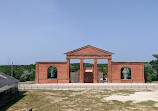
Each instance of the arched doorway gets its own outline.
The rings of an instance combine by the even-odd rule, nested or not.
[[[121,68],[121,79],[126,80],[132,79],[131,78],[131,68],[129,66],[125,66]]]
[[[57,68],[54,66],[50,66],[48,69],[48,79],[57,79]]]

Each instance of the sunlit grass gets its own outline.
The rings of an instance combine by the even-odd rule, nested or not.
[[[20,92],[18,96],[16,97],[20,99],[18,99],[4,107],[2,111],[6,111],[4,110],[11,111],[28,111],[31,106],[35,111],[106,111],[110,110],[129,111],[148,111],[146,110],[154,111],[158,110],[154,105],[157,102],[151,101],[145,101],[138,103],[133,103],[133,101],[129,101],[123,102],[115,100],[110,101],[106,101],[104,98],[109,96],[113,94],[125,95],[128,96],[129,94],[133,94],[136,92],[133,90],[60,90],[51,91],[47,90],[20,90]]]

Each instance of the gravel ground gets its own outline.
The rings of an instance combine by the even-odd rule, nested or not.
[[[136,92],[133,94],[127,95],[129,96],[125,95],[127,96],[119,95],[112,95],[103,99],[107,100],[116,100],[124,102],[129,101],[134,101],[132,102],[136,103],[144,101],[149,101],[149,100],[153,101],[158,102],[158,90],[154,90],[156,91],[149,91],[143,92],[145,91],[141,92]]]

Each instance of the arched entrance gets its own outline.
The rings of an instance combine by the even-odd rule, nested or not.
[[[131,79],[131,68],[129,66],[125,66],[121,68],[121,79],[123,80],[127,80]]]
[[[50,66],[48,69],[48,79],[57,79],[57,68],[54,66]]]

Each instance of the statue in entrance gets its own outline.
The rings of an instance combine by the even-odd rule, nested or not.
[[[129,73],[130,73],[128,68],[124,68],[122,72],[123,73],[123,77],[126,81],[128,79]]]

